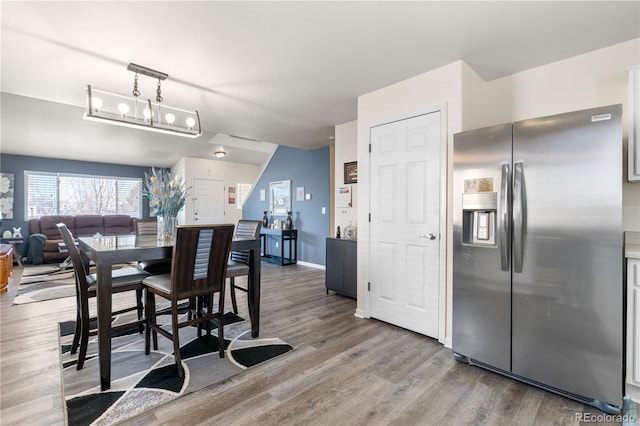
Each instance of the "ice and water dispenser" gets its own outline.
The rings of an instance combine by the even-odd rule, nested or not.
[[[495,245],[496,241],[495,237],[498,199],[496,192],[479,192],[477,193],[464,193],[462,197],[463,221],[463,244],[482,246]]]

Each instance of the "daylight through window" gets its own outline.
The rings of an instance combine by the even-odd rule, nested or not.
[[[238,183],[236,187],[236,197],[237,195],[236,205],[237,209],[242,209],[245,201],[249,194],[252,188],[252,184],[240,183]]]
[[[27,220],[45,215],[82,215],[93,214],[97,215],[118,214],[125,214],[134,217],[141,217],[141,179],[55,173],[25,171],[25,215]]]

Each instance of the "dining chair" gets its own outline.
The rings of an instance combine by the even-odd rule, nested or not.
[[[234,224],[228,225],[178,225],[172,257],[171,274],[166,274],[149,276],[143,282],[146,288],[145,299],[147,324],[145,339],[145,354],[150,354],[151,337],[153,336],[154,350],[157,350],[157,333],[162,335],[173,341],[175,361],[179,378],[184,376],[184,370],[181,360],[179,337],[179,329],[187,326],[198,325],[198,337],[201,337],[202,323],[206,324],[207,335],[211,336],[211,320],[218,319],[218,341],[220,358],[224,357],[224,342],[223,321],[226,266],[234,230]],[[156,319],[156,295],[171,301],[171,332],[159,327]],[[180,322],[178,316],[179,301],[189,299],[189,314],[185,320]],[[217,312],[213,312],[213,293],[220,293]]]
[[[140,219],[136,218],[134,221],[136,235],[157,235],[157,221],[155,218],[147,219]]]
[[[248,276],[250,271],[249,263],[250,263],[250,251],[232,251],[230,255],[230,259],[227,265],[227,276],[230,280],[230,293],[234,313],[238,315],[238,312],[235,289],[248,293],[248,289],[240,286],[236,285],[235,278],[241,276]],[[256,239],[260,238],[260,233],[262,225],[262,221],[252,220],[239,220],[238,224],[234,235],[238,238]],[[250,304],[248,309],[251,309]]]
[[[89,308],[89,298],[96,298],[97,282],[96,274],[87,274],[88,262],[83,261],[73,236],[71,232],[64,223],[59,223],[57,226],[66,246],[74,271],[76,286],[76,322],[73,341],[70,354],[75,354],[79,348],[76,370],[82,370],[86,358],[89,335],[97,335],[97,329],[90,329],[90,322],[95,321],[96,317],[90,317]],[[145,320],[143,316],[143,287],[142,280],[150,275],[136,267],[128,267],[112,271],[112,293],[119,293],[131,291],[136,291],[136,302],[134,306],[112,312],[112,316],[137,310],[137,320],[112,327],[112,332],[118,332],[122,330],[137,327],[142,332]]]
[[[138,267],[152,275],[170,273],[171,269],[171,259],[154,259],[152,260],[146,260],[138,262]],[[157,219],[153,218],[149,219],[135,219],[134,222],[136,235],[140,236],[151,235],[157,235]]]

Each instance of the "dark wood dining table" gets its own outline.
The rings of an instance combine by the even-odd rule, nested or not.
[[[84,237],[78,238],[78,248],[85,258],[95,263],[97,272],[97,311],[98,333],[98,350],[101,387],[103,391],[110,388],[111,378],[111,336],[112,284],[111,277],[113,264],[145,260],[162,259],[172,258],[173,244],[159,242],[155,235],[138,236],[134,235],[118,235],[116,236]],[[252,337],[259,337],[261,260],[260,255],[260,239],[233,238],[231,250],[250,250],[250,271],[248,279],[248,299]]]

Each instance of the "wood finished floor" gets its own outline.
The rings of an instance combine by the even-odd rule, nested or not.
[[[128,425],[497,425],[515,425],[577,424],[576,413],[603,414],[595,409],[481,369],[456,362],[451,351],[434,340],[382,322],[354,317],[356,302],[351,299],[324,293],[324,271],[299,265],[279,267],[263,262],[261,336],[278,336],[297,348],[293,352],[234,376],[230,379],[166,404],[124,423]],[[16,267],[8,293],[0,296],[0,425],[64,425],[57,331],[57,322],[74,319],[74,298],[69,298],[23,305],[11,305],[23,270]],[[239,292],[240,315],[248,317],[245,294]],[[114,307],[122,303],[114,298]]]

